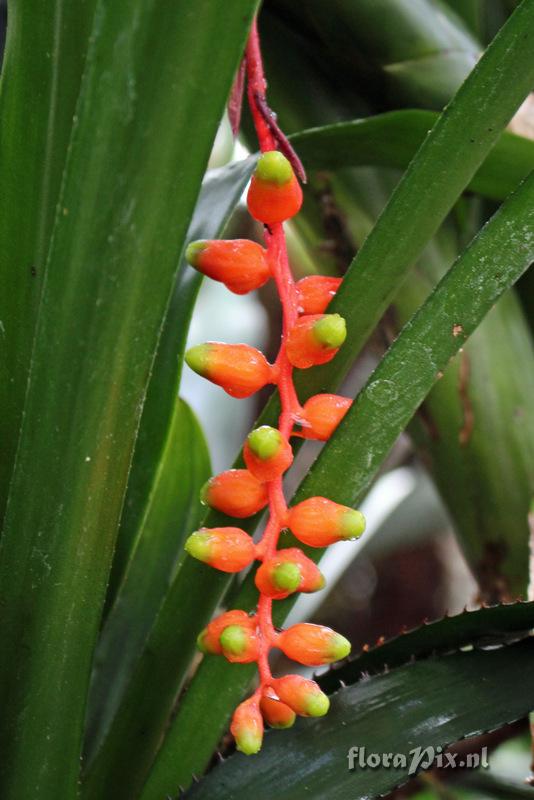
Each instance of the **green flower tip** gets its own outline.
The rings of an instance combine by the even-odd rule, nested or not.
[[[202,653],[206,654],[210,652],[210,650],[207,645],[205,639],[207,631],[204,628],[198,636],[196,643],[198,648]]]
[[[251,731],[243,731],[236,739],[236,745],[238,750],[246,755],[254,755],[260,751],[262,743],[262,736]]]
[[[211,553],[210,534],[200,531],[196,531],[189,536],[185,543],[185,551],[194,558],[205,563],[209,560]]]
[[[314,717],[324,716],[328,712],[330,705],[329,697],[320,691],[319,692],[310,694],[306,701],[305,708],[307,715]]]
[[[198,266],[200,256],[207,244],[207,240],[199,240],[190,243],[187,247],[185,253],[185,257],[189,264],[190,264],[194,267]]]
[[[224,651],[232,655],[239,656],[245,652],[247,645],[247,634],[244,628],[239,625],[230,625],[224,629],[220,636],[219,641],[221,646]]]
[[[253,430],[248,437],[248,444],[251,450],[257,458],[265,461],[273,457],[279,452],[282,442],[282,438],[280,432],[276,429],[270,426],[265,425]]]
[[[341,523],[341,533],[343,539],[351,540],[359,538],[364,531],[366,526],[365,518],[361,512],[353,509],[350,509],[343,513]]]
[[[314,336],[321,345],[327,348],[339,348],[345,340],[346,336],[346,324],[344,318],[337,314],[327,314],[317,321],[313,327]]]
[[[326,580],[323,574],[321,573],[320,573],[317,579],[317,583],[314,588],[313,591],[319,591],[324,588],[326,584]]]
[[[209,492],[211,484],[212,479],[210,478],[202,487],[200,491],[200,502],[206,506],[210,506],[209,499]]]
[[[290,728],[294,725],[296,718],[296,714],[293,712],[291,716],[287,720],[283,721],[273,722],[269,722],[269,726],[272,728],[281,730]]]
[[[292,562],[286,562],[279,565],[273,570],[272,577],[273,582],[278,589],[291,592],[295,591],[298,587],[301,581],[301,572],[298,565]]]
[[[209,360],[209,354],[210,348],[208,344],[199,344],[189,349],[185,354],[185,360],[189,367],[198,374],[202,376],[205,376],[208,370]]]
[[[349,641],[339,633],[334,633],[331,640],[330,647],[330,653],[332,661],[337,661],[346,658],[349,654],[351,650],[351,645]]]
[[[272,183],[279,185],[287,184],[293,178],[293,170],[290,163],[286,157],[278,151],[274,150],[262,154],[258,161],[255,172],[255,177],[260,181]]]

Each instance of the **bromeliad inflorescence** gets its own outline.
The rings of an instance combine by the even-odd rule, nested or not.
[[[264,225],[265,248],[246,240],[191,242],[186,257],[194,267],[239,295],[258,288],[272,277],[278,290],[283,311],[282,345],[273,365],[258,350],[243,344],[206,343],[190,348],[185,357],[190,367],[237,398],[246,398],[269,383],[277,386],[282,404],[278,427],[262,426],[250,432],[244,446],[245,469],[230,470],[211,478],[203,489],[202,500],[211,507],[237,518],[246,518],[268,506],[269,517],[259,544],[238,527],[204,528],[191,534],[185,545],[190,555],[219,570],[235,574],[255,561],[261,562],[254,579],[260,595],[256,612],[252,616],[241,610],[230,610],[215,618],[200,635],[198,643],[203,652],[224,655],[230,662],[258,664],[259,686],[235,711],[231,727],[238,749],[247,754],[257,753],[261,746],[264,720],[272,727],[285,728],[293,724],[296,715],[320,716],[328,712],[329,700],[316,683],[297,674],[274,678],[267,660],[272,646],[280,649],[290,658],[309,667],[327,664],[349,655],[350,643],[330,628],[303,622],[279,633],[272,624],[272,602],[296,592],[315,592],[323,587],[324,579],[317,565],[298,548],[276,549],[280,532],[286,527],[304,544],[318,548],[360,536],[366,526],[361,513],[322,497],[312,497],[288,509],[283,493],[282,477],[293,461],[290,436],[326,441],[352,404],[350,399],[331,394],[316,394],[301,407],[293,383],[293,368],[306,369],[332,360],[346,337],[345,321],[340,315],[324,313],[341,280],[317,275],[294,282],[289,268],[283,224],[300,210],[302,193],[295,171],[304,178],[302,166],[275,122],[265,100],[265,81],[255,23],[245,53],[248,99],[262,152],[248,190],[247,201],[250,214]]]

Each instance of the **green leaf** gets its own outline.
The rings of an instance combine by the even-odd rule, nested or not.
[[[326,496],[342,504],[353,505],[360,500],[389,450],[449,361],[462,345],[497,299],[534,259],[534,172],[501,208],[457,261],[413,319],[406,326],[374,372],[334,435],[326,445],[297,492],[294,503],[315,495]],[[192,682],[166,737],[143,796],[147,800],[156,789],[163,794],[172,788],[172,783],[189,784],[191,772],[202,772],[233,707],[245,691],[253,671],[245,667],[238,670],[221,659],[211,663],[205,659]],[[234,607],[249,609],[255,606],[258,595],[250,576],[229,603]],[[293,601],[289,599],[275,604],[274,624],[281,625]],[[190,747],[191,730],[196,730],[200,740]],[[322,551],[307,549],[307,554],[317,561]],[[281,546],[291,545],[291,538],[282,536]],[[185,754],[178,764],[173,756],[177,751]],[[219,687],[216,699],[211,688],[215,686]]]
[[[377,798],[406,781],[417,757],[416,748],[442,749],[458,740],[490,731],[523,717],[534,707],[534,684],[524,679],[529,670],[534,653],[534,642],[530,639],[492,652],[478,651],[418,662],[366,680],[335,693],[331,698],[331,709],[325,717],[314,720],[298,720],[294,728],[288,731],[267,733],[262,750],[255,758],[236,754],[217,767],[187,794],[193,800],[231,800],[244,797],[266,800],[275,797],[281,800],[317,799],[344,800],[348,797]],[[365,754],[405,754],[407,764],[397,767],[361,768],[357,751],[353,770],[349,769],[348,755],[351,747],[365,748]],[[419,761],[417,770],[430,766],[428,754]],[[152,800],[162,795],[146,795]]]
[[[351,684],[359,680],[363,673],[375,673],[404,664],[415,658],[419,659],[437,654],[443,654],[467,646],[487,647],[505,643],[512,638],[523,638],[534,625],[534,602],[520,602],[512,604],[505,604],[481,608],[431,622],[426,622],[420,627],[400,635],[370,649],[365,650],[342,665],[332,668],[318,679],[322,689],[329,694],[340,688],[340,682]]]
[[[300,395],[308,396],[326,386],[331,388],[338,385],[414,263],[498,139],[501,132],[534,81],[534,64],[529,55],[530,37],[534,37],[534,5],[523,3],[493,41],[421,146],[352,264],[340,289],[328,310],[345,316],[349,333],[347,343],[333,362],[303,375],[298,387]],[[527,82],[521,85],[526,71],[530,71]]]
[[[3,798],[74,798],[77,794],[83,718],[92,656],[134,441],[150,370],[177,263],[215,133],[256,5],[255,0],[238,0],[227,7],[204,0],[140,0],[126,16],[122,5],[100,1],[96,14],[62,194],[44,286],[18,456],[11,488],[0,563],[2,652],[10,654],[0,665],[2,696],[0,791]]]
[[[426,399],[419,415],[413,421],[410,428],[424,463],[429,469],[447,505],[460,541],[485,599],[491,602],[504,598],[513,598],[525,594],[528,581],[528,510],[534,491],[534,418],[528,411],[534,395],[534,349],[531,336],[515,295],[510,293],[499,301]],[[425,289],[419,270],[419,286],[411,275],[394,302],[400,321],[406,320],[419,304]]]
[[[434,112],[414,109],[410,110],[389,112],[364,119],[341,123],[303,131],[289,138],[308,169],[334,169],[361,166],[381,166],[405,169],[440,116]],[[492,199],[503,200],[534,167],[534,142],[506,131],[500,138],[468,185],[467,189]]]
[[[193,413],[185,402],[178,399],[175,408],[164,449],[140,520],[134,547],[125,575],[102,631],[95,651],[94,670],[88,704],[87,723],[87,762],[99,746],[119,703],[134,663],[144,643],[172,577],[186,537],[198,527],[202,513],[199,498],[200,489],[210,475],[209,454],[202,431]]]
[[[172,417],[179,385],[188,328],[195,301],[203,276],[188,265],[182,254],[175,284],[160,338],[144,405],[132,464],[113,564],[108,602],[112,601],[127,564],[153,478],[164,447]],[[217,237],[225,225],[239,200],[255,164],[255,156],[208,172],[205,177],[192,220],[185,238],[186,243],[199,239],[209,239]]]
[[[4,289],[0,294],[0,402],[2,410],[0,417],[0,521],[3,517],[20,428],[36,319],[53,223],[87,48],[96,0],[83,0],[75,4],[60,0],[29,0],[24,4],[12,2],[9,7],[9,21],[0,84],[0,283]]]
[[[167,615],[160,616],[139,665],[134,672],[117,716],[112,725],[102,751],[94,763],[89,765],[85,790],[91,796],[101,797],[106,785],[114,784],[127,761],[136,766],[128,768],[128,779],[121,778],[121,784],[127,797],[130,783],[142,781],[160,739],[168,708],[172,703],[193,654],[196,625],[195,608],[211,585],[212,571],[197,563],[199,570],[190,584],[185,598],[166,599]],[[184,263],[178,277],[163,331],[145,406],[126,500],[127,508],[123,523],[123,559],[127,557],[135,531],[135,518],[140,506],[157,452],[156,446],[169,402],[174,394],[180,374],[187,329],[193,305],[202,277]],[[219,232],[239,198],[253,168],[255,157],[208,173],[185,242],[200,238],[210,238]],[[174,632],[186,629],[191,644],[187,649],[179,638],[168,636],[169,624]],[[177,587],[184,560],[183,555],[177,564],[172,586]],[[157,657],[165,650],[164,658],[153,658],[154,647]],[[197,493],[196,509],[199,514],[201,509]],[[107,718],[112,717],[109,708]]]
[[[396,105],[405,102],[441,110],[476,63],[481,47],[455,15],[450,13],[446,6],[438,0],[359,0],[358,4],[349,0],[334,0],[326,5],[320,0],[310,0],[301,8],[286,0],[275,0],[270,5],[286,23],[288,21],[295,30],[306,35],[308,45],[336,76],[336,83],[346,87],[360,87],[363,93],[369,92],[369,84]]]

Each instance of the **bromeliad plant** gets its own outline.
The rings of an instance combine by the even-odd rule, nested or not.
[[[204,503],[231,516],[245,518],[269,506],[269,515],[262,538],[258,544],[241,528],[204,528],[192,534],[184,546],[190,555],[228,574],[241,571],[257,560],[261,562],[254,579],[260,595],[256,613],[250,616],[244,611],[227,611],[212,621],[199,637],[199,648],[205,653],[224,655],[231,662],[258,664],[260,683],[253,695],[236,708],[231,727],[238,749],[247,754],[258,753],[263,739],[263,718],[271,727],[291,727],[297,714],[312,717],[325,715],[330,701],[315,682],[295,674],[274,679],[268,662],[271,647],[278,647],[293,660],[309,666],[320,666],[347,657],[351,643],[324,625],[298,624],[280,633],[272,625],[272,601],[284,599],[294,592],[314,592],[324,587],[324,579],[318,567],[297,548],[276,549],[281,530],[288,526],[298,540],[313,547],[325,547],[337,541],[358,538],[366,527],[361,513],[322,497],[313,497],[288,509],[283,491],[282,476],[292,464],[293,455],[289,440],[298,425],[297,435],[327,441],[350,406],[349,398],[326,394],[313,396],[301,407],[293,383],[293,368],[308,368],[332,361],[346,338],[345,320],[338,314],[324,314],[340,283],[339,279],[312,275],[295,284],[290,272],[283,223],[297,214],[302,204],[302,192],[290,161],[274,146],[281,145],[304,178],[301,164],[277,126],[272,130],[273,116],[267,105],[257,26],[254,22],[246,53],[248,96],[261,151],[246,199],[251,216],[265,225],[266,250],[251,241],[197,241],[190,244],[185,255],[192,266],[240,295],[260,287],[273,276],[283,309],[283,329],[280,349],[274,365],[268,363],[262,353],[251,347],[211,342],[191,348],[184,357],[191,368],[236,398],[246,398],[267,384],[277,385],[282,408],[277,429],[266,424],[251,432],[243,448],[246,470],[230,470],[211,479],[203,489]]]
[[[471,734],[497,730],[503,738],[534,708],[532,680],[534,603],[509,601],[524,595],[528,579],[528,511],[534,490],[534,356],[529,285],[522,276],[534,258],[534,144],[504,129],[523,130],[517,111],[534,84],[534,0],[493,0],[487,16],[484,4],[451,0],[306,0],[231,0],[137,0],[131,13],[113,0],[10,0],[0,87],[0,614],[0,795],[3,800],[158,800],[187,792],[195,800],[382,797],[409,777],[407,769],[348,770],[347,751],[361,744],[376,753],[405,753],[414,746],[442,748]],[[327,663],[347,652],[348,642],[327,627],[284,622],[299,591],[315,591],[329,571],[322,548],[362,532],[363,519],[357,510],[401,432],[410,438],[411,456],[430,466],[483,597],[496,605],[427,624],[312,676],[271,674],[271,648],[307,665]],[[214,343],[194,347],[189,363],[236,398],[273,390],[233,467],[213,476],[202,428],[179,391],[190,319],[204,274],[242,295],[274,281],[283,310],[282,346],[273,364],[249,346]],[[249,108],[240,136],[256,156],[206,169],[228,97],[231,123],[237,131],[246,77]],[[295,444],[324,443],[295,490],[281,484]],[[251,242],[233,214],[250,179],[249,211],[264,227],[264,242]],[[375,368],[356,395],[341,386],[374,333],[370,354]],[[229,726],[243,752],[258,750],[264,720],[286,732],[267,732],[254,759],[233,751]],[[275,118],[267,103],[255,20],[257,13]],[[494,774],[483,793],[525,793]],[[390,597],[368,605],[377,637],[392,617],[376,618]],[[416,580],[406,580],[402,597],[422,599]],[[296,246],[289,271],[284,229]],[[365,539],[381,547],[382,535],[370,525]],[[261,513],[268,515],[261,539],[253,536]],[[375,345],[391,339],[397,337],[380,358]],[[198,658],[197,638],[203,650],[224,656]]]

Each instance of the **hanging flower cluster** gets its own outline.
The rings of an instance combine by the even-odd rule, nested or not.
[[[213,619],[198,638],[202,652],[222,655],[234,663],[258,662],[259,685],[253,695],[237,706],[230,728],[239,750],[249,755],[261,748],[264,721],[276,728],[291,727],[296,716],[322,716],[327,712],[330,701],[315,682],[296,674],[273,678],[268,659],[271,647],[277,647],[293,660],[312,667],[327,664],[349,655],[350,642],[326,626],[301,623],[279,633],[272,624],[272,603],[296,592],[314,592],[324,587],[324,579],[316,564],[297,547],[277,549],[279,533],[288,527],[299,541],[312,547],[324,547],[338,541],[358,538],[366,527],[362,513],[322,497],[312,497],[288,509],[283,493],[282,477],[293,461],[290,436],[327,441],[351,405],[350,399],[331,394],[319,394],[300,405],[293,383],[293,368],[306,369],[333,359],[347,336],[342,316],[325,312],[341,280],[315,275],[294,283],[289,267],[282,223],[299,212],[303,193],[293,167],[303,176],[302,168],[265,102],[265,87],[257,31],[254,24],[246,53],[249,102],[262,152],[248,190],[247,203],[250,214],[264,224],[265,248],[249,240],[199,241],[189,244],[186,259],[198,270],[240,295],[258,288],[273,277],[284,309],[281,347],[274,364],[270,364],[261,352],[247,345],[210,342],[190,348],[185,361],[195,371],[238,399],[248,397],[269,383],[277,386],[282,408],[277,428],[264,425],[250,432],[244,445],[245,469],[228,470],[210,479],[202,491],[202,502],[234,518],[247,518],[268,506],[268,522],[258,544],[240,527],[204,528],[191,534],[185,545],[188,554],[215,568],[232,574],[246,568],[254,561],[260,562],[254,578],[260,595],[256,612],[252,616],[241,610],[230,610]]]

